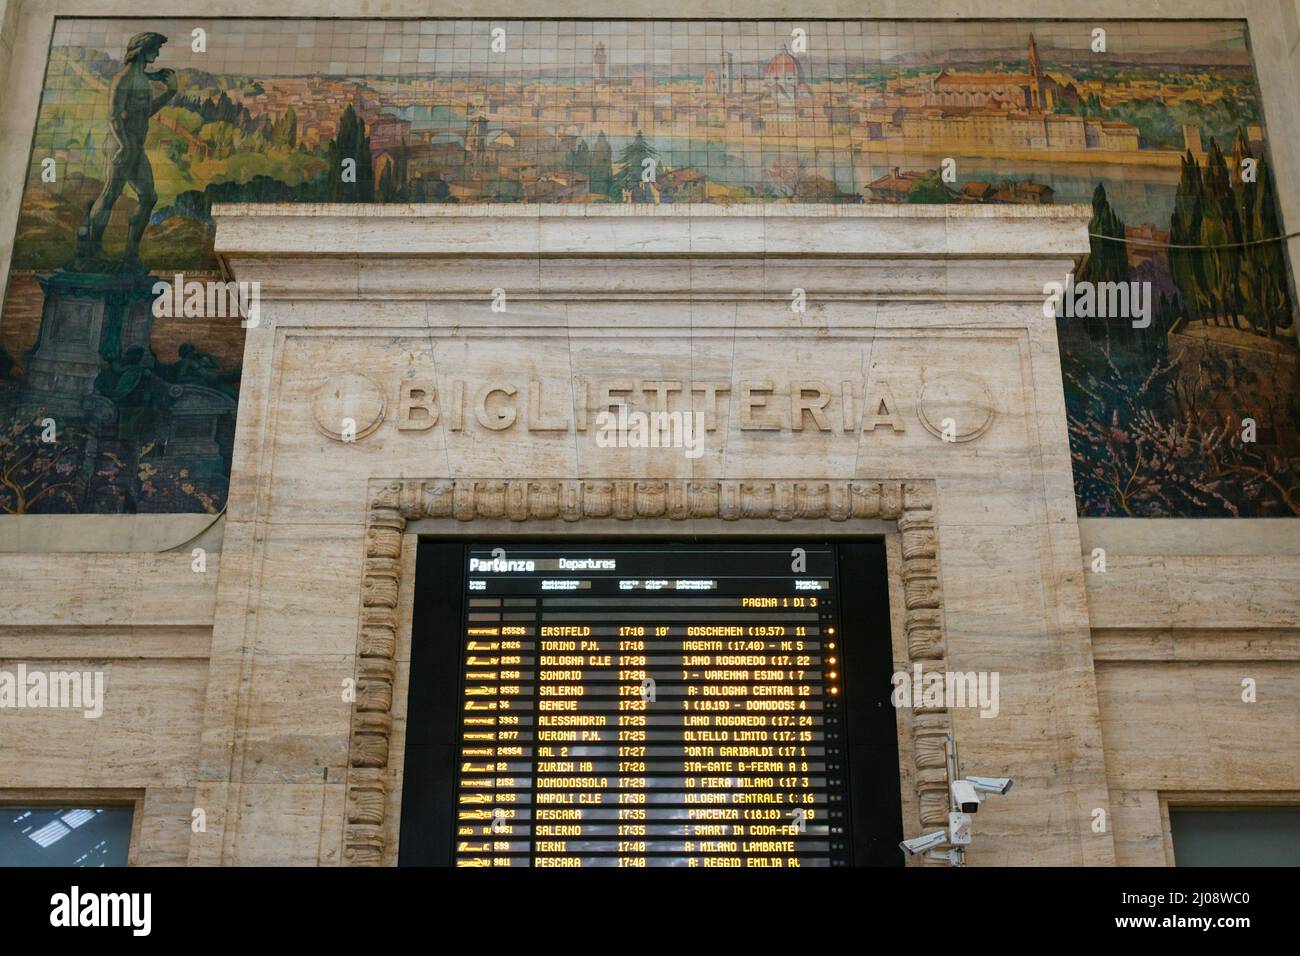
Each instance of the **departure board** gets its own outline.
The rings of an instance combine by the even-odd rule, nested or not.
[[[465,547],[464,552],[452,844],[454,865],[465,867],[831,867],[851,863],[850,816],[835,551],[829,544],[778,544]]]

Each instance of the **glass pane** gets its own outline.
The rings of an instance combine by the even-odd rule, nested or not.
[[[128,861],[133,813],[132,807],[40,807],[0,806],[0,866],[23,867],[64,866],[81,867],[126,866]]]
[[[1300,866],[1300,807],[1294,808],[1230,809],[1222,810],[1171,810],[1170,816],[1176,866]]]

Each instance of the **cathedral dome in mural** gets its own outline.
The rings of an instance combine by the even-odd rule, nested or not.
[[[803,76],[802,69],[798,61],[787,50],[783,50],[771,58],[764,66],[762,72],[765,77],[793,77],[802,81]]]

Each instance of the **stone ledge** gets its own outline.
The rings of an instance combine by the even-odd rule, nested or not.
[[[492,219],[576,218],[674,219],[685,218],[780,218],[909,219],[1091,219],[1092,211],[1088,204],[1031,205],[843,203],[837,204],[753,203],[719,204],[697,203],[671,204],[504,204],[288,203],[216,203],[211,210],[214,218],[277,218],[284,217],[327,218],[350,217],[388,219],[432,218],[437,219],[481,218]]]
[[[221,551],[225,517],[205,514],[114,515],[90,514],[51,514],[47,515],[0,515],[0,553],[126,553],[159,552],[185,545],[187,550],[203,546],[210,554]]]
[[[1300,518],[1277,518],[1082,518],[1078,519],[1081,547],[1086,558],[1094,548],[1103,547],[1112,555],[1189,556],[1271,556],[1300,555]]]
[[[225,261],[251,256],[282,258],[585,258],[710,257],[765,258],[770,257],[947,259],[1073,259],[1089,251],[1087,225],[1092,211],[1084,206],[778,205],[774,204],[649,206],[484,205],[254,204],[214,206],[215,252]]]

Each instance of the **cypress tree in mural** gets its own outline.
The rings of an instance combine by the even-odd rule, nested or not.
[[[385,166],[380,176],[378,187],[378,200],[382,203],[398,202],[398,191],[394,181],[393,170],[393,163]]]
[[[1288,308],[1285,265],[1281,242],[1264,241],[1280,234],[1273,198],[1271,173],[1264,159],[1256,161],[1254,178],[1247,180],[1243,174],[1247,160],[1253,159],[1243,130],[1239,128],[1234,139],[1232,181],[1235,208],[1239,211],[1241,225],[1240,242],[1259,244],[1243,246],[1239,253],[1240,268],[1238,290],[1242,311],[1249,326],[1258,336],[1272,337],[1293,324]]]
[[[1295,327],[1289,296],[1284,245],[1281,241],[1268,241],[1248,248],[1244,257],[1242,277],[1247,299],[1254,310],[1252,321],[1257,334],[1271,336],[1288,335]],[[1248,195],[1250,199],[1248,210],[1254,239],[1259,240],[1281,236],[1282,230],[1277,217],[1272,175],[1267,161],[1261,157],[1257,164],[1257,181],[1249,185]]]
[[[1092,203],[1093,215],[1089,228],[1090,236],[1090,252],[1080,271],[1078,280],[1094,283],[1127,282],[1131,277],[1125,242],[1125,225],[1109,204],[1103,184],[1098,184],[1094,191]],[[1128,317],[1109,317],[1089,320],[1089,332],[1094,339],[1104,337],[1109,340],[1111,329],[1115,330],[1120,341],[1128,341],[1131,337],[1131,321]]]
[[[604,132],[602,130],[598,135],[596,142],[592,148],[589,159],[591,172],[591,178],[590,189],[592,193],[605,195],[615,198],[613,181],[612,160],[612,150]]]
[[[590,150],[585,140],[579,139],[576,147],[568,156],[568,168],[572,171],[586,175],[590,178],[591,174],[591,159]]]
[[[370,139],[366,133],[364,123],[349,104],[342,115],[336,137],[329,144],[327,149],[329,186],[327,202],[373,202],[375,197],[375,182],[370,147]],[[355,182],[344,182],[342,175],[342,162],[345,158],[355,160]]]
[[[287,147],[291,149],[297,146],[297,117],[293,107],[289,106],[284,114],[272,124],[270,139],[274,145]]]
[[[394,150],[392,161],[385,165],[379,179],[379,202],[410,202],[408,183],[408,151],[406,145],[401,145]]]
[[[1202,249],[1169,249],[1171,274],[1190,317],[1220,327],[1251,331],[1265,338],[1278,335],[1292,328],[1282,243],[1261,241],[1281,234],[1275,211],[1272,177],[1266,160],[1257,160],[1253,182],[1242,177],[1245,161],[1252,158],[1243,130],[1237,130],[1230,162],[1211,139],[1204,168],[1200,167],[1189,152],[1185,158],[1170,225],[1170,243],[1214,247]]]
[[[638,130],[633,141],[620,152],[619,162],[623,166],[614,176],[614,185],[620,194],[629,193],[633,202],[651,201],[652,195],[648,184],[641,182],[646,159],[657,160],[658,154],[643,138],[642,132]]]
[[[1091,234],[1089,255],[1083,266],[1080,279],[1096,282],[1111,281],[1129,281],[1130,269],[1124,243],[1125,235],[1125,225],[1109,204],[1104,186],[1099,183],[1095,188],[1092,201],[1093,215],[1089,228]]]
[[[1203,286],[1202,265],[1199,251],[1180,247],[1198,244],[1200,238],[1202,214],[1201,203],[1201,171],[1190,149],[1182,159],[1180,183],[1177,188],[1169,232],[1169,265],[1172,279],[1180,294],[1189,319],[1195,318],[1206,321],[1200,290]]]
[[[1207,161],[1202,181],[1202,207],[1203,213],[1200,243],[1208,248],[1203,252],[1205,295],[1217,326],[1237,327],[1238,301],[1237,288],[1240,275],[1239,251],[1233,244],[1240,242],[1240,222],[1236,212],[1229,174],[1223,155],[1216,142],[1211,138],[1207,151]]]

